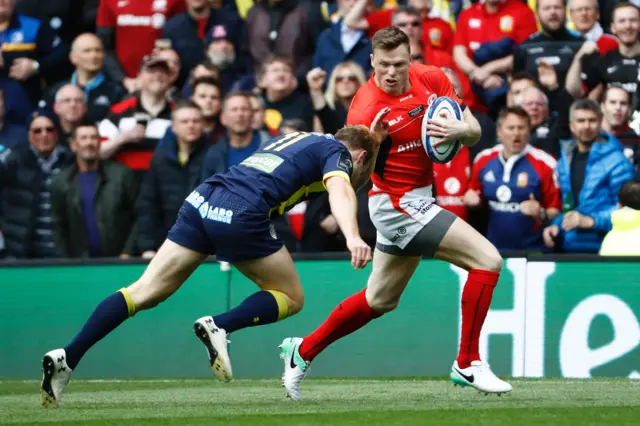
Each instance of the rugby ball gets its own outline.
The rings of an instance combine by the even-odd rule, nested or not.
[[[448,112],[450,117],[458,120],[462,120],[462,111],[456,101],[448,97],[437,97],[431,104],[423,117],[422,126],[422,142],[428,156],[434,163],[443,164],[447,163],[453,159],[460,149],[463,144],[459,141],[454,141],[434,146],[431,145],[442,138],[427,135],[427,123],[429,119],[438,118],[443,111]]]

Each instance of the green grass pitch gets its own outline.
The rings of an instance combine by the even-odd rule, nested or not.
[[[486,396],[471,389],[454,388],[448,380],[406,379],[357,380],[353,379],[308,379],[303,383],[304,400],[297,402],[287,400],[277,378],[254,380],[240,379],[226,385],[210,380],[172,380],[72,381],[59,410],[45,410],[40,406],[39,383],[35,381],[0,381],[0,424],[85,425],[211,425],[215,424],[260,426],[265,425],[293,426],[306,425],[448,425],[497,425],[501,426],[556,425],[609,425],[613,426],[640,425],[640,381],[625,379],[563,380],[513,380],[514,392],[500,397],[493,395]]]

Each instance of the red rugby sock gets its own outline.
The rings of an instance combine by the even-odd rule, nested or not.
[[[490,271],[475,269],[471,269],[463,291],[461,302],[462,320],[460,346],[457,361],[460,368],[469,368],[471,361],[480,360],[479,349],[479,344],[480,334],[492,299],[493,291],[499,279],[499,273]]]
[[[302,358],[306,361],[311,361],[330,344],[362,327],[372,320],[382,315],[371,308],[366,301],[365,293],[366,289],[346,299],[336,307],[324,323],[319,326],[314,332],[304,338],[303,343],[300,345],[299,352]]]

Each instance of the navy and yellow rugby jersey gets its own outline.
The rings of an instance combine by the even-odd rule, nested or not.
[[[347,148],[330,134],[297,132],[284,136],[277,137],[263,144],[262,148],[238,165],[233,167],[226,173],[212,176],[205,180],[206,183],[220,184],[237,195],[245,199],[260,210],[272,217],[278,216],[289,210],[298,203],[326,190],[324,184],[329,177],[341,176],[350,182],[353,166],[351,156]]]

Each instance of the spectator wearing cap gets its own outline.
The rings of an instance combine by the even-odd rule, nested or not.
[[[75,128],[80,122],[87,112],[87,105],[84,99],[84,94],[81,89],[71,84],[67,84],[59,89],[55,96],[54,111],[59,120],[61,132],[59,136],[59,141],[61,145],[68,146],[71,140],[72,134]]]
[[[179,210],[184,200],[194,188],[202,181],[201,176],[202,165],[209,145],[203,136],[203,125],[202,114],[198,106],[190,102],[181,102],[176,105],[172,115],[172,129],[176,136],[177,142],[176,146],[159,151],[154,154],[151,166],[143,181],[138,202],[138,248],[142,253],[142,258],[152,258],[175,222]]]
[[[559,248],[567,252],[598,253],[604,235],[612,229],[611,214],[617,207],[619,190],[625,182],[633,179],[633,169],[631,163],[624,156],[621,144],[616,137],[601,131],[601,113],[599,105],[594,101],[587,99],[582,99],[574,102],[570,110],[570,127],[575,138],[564,143],[557,169],[563,201],[563,211],[543,232],[545,245],[550,248]]]
[[[27,130],[25,126],[15,124],[6,120],[4,91],[0,90],[0,148],[0,152],[5,149],[13,148],[23,144],[26,144],[28,140],[27,135]]]
[[[16,13],[15,8],[15,0],[7,0],[0,3],[0,28],[5,28],[2,34],[3,44],[0,59],[0,76],[4,78],[8,77],[22,84],[28,95],[32,105],[37,104],[41,97],[42,79],[46,80],[66,63],[65,51],[62,47],[60,38],[52,31],[49,25],[35,18],[29,17]]]
[[[112,105],[118,103],[125,93],[121,85],[108,79],[103,71],[105,54],[102,42],[95,34],[86,33],[76,37],[71,46],[70,59],[75,69],[70,79],[55,86],[50,93],[50,98],[53,98],[60,88],[66,84],[72,84],[79,87],[83,91],[84,99],[87,105],[87,119],[93,122],[99,122],[107,116]]]
[[[243,76],[250,75],[251,71],[251,64],[246,53],[241,50],[236,49],[230,38],[225,26],[215,26],[208,36],[208,46],[206,52],[207,57],[212,64],[217,67],[220,72],[220,82],[223,93],[228,93],[233,83]]]
[[[101,0],[96,19],[97,26],[96,33],[104,43],[106,53],[105,64],[105,72],[111,80],[122,84],[128,92],[133,93],[138,89],[137,75],[142,61],[156,47],[156,41],[160,39],[166,20],[183,12],[185,8],[184,0],[168,0],[150,1],[130,0],[126,1],[118,0]]]
[[[67,258],[118,257],[125,258],[135,253],[135,243],[136,235],[134,228],[136,213],[135,209],[138,193],[138,184],[132,171],[125,166],[110,160],[101,161],[99,153],[100,139],[97,127],[93,122],[83,121],[74,130],[71,140],[71,148],[75,155],[75,161],[63,169],[52,180],[52,207],[53,235],[57,256]]]
[[[49,111],[39,110],[33,116],[29,126],[29,143],[5,150],[0,155],[0,188],[2,188],[2,223],[0,227],[3,231],[7,255],[14,258],[45,258],[55,256],[51,215],[51,180],[70,160],[70,154],[66,148],[58,144],[58,128],[56,116]]]
[[[613,212],[611,216],[612,225],[612,229],[605,237],[602,243],[599,254],[605,256],[640,256],[640,181],[629,181],[623,184],[618,194],[619,204],[619,209]]]
[[[372,52],[371,42],[367,37],[363,30],[354,30],[350,28],[345,24],[342,18],[338,22],[334,23],[320,34],[316,47],[312,67],[315,68],[320,68],[330,75],[335,67],[340,63],[346,61],[354,61],[366,71],[371,70],[371,63],[370,56]],[[342,1],[338,3],[344,7],[348,2]]]
[[[302,118],[309,129],[314,127],[314,113],[312,104],[309,96],[296,91],[297,84],[292,63],[289,57],[273,55],[265,59],[259,77],[259,86],[262,90],[266,109],[266,122],[267,128],[276,135],[283,120],[294,118]]]
[[[154,56],[167,62],[169,70],[169,88],[166,95],[167,99],[173,102],[182,100],[182,95],[179,88],[182,84],[178,81],[181,71],[181,66],[182,68],[181,60],[178,54],[174,49],[168,48],[162,48],[160,49],[154,49]]]
[[[171,122],[171,103],[167,100],[166,95],[169,85],[169,65],[165,60],[155,57],[147,57],[143,62],[138,79],[140,83],[140,90],[138,94],[113,106],[110,115],[100,123],[99,128],[100,134],[103,141],[100,148],[102,159],[113,158],[137,172],[137,176],[141,178],[150,165],[151,158],[158,142],[164,135]]]
[[[183,66],[179,81],[183,83],[187,80],[189,70],[194,69],[205,57],[212,40],[221,37],[229,42],[238,58],[248,58],[246,50],[246,27],[243,20],[239,17],[237,13],[229,8],[217,9],[211,9],[209,0],[186,0],[187,11],[168,20],[163,31],[163,38],[169,40],[172,48],[176,50],[181,58]]]

